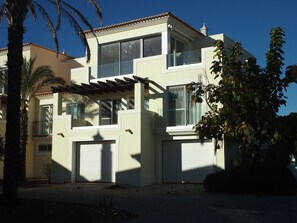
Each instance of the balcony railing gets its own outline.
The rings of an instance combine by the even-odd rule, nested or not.
[[[33,137],[41,137],[48,136],[52,134],[52,121],[50,120],[46,121],[34,121],[33,124]]]
[[[198,50],[193,50],[189,51],[177,52],[170,54],[168,54],[168,66],[171,67],[186,65],[201,63],[201,51],[200,49]]]
[[[133,72],[133,60],[129,60],[125,61],[121,61],[116,63],[102,64],[99,65],[99,78],[103,78],[117,76],[121,75],[132,74]]]

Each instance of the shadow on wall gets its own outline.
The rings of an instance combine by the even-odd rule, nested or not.
[[[51,179],[51,183],[67,183],[71,182],[72,172],[58,163],[56,161],[52,160],[52,164]]]
[[[179,167],[180,168],[176,167],[175,169],[170,171],[165,171],[163,168],[163,173],[162,182],[165,183],[203,183],[205,177],[209,174],[217,171],[221,169],[220,168],[216,166],[212,165],[214,166],[206,166],[198,168],[196,168],[188,170],[183,170]]]
[[[180,143],[172,141],[168,141],[163,143],[162,158],[162,182],[167,183],[202,183],[207,175],[214,172],[218,171],[220,168],[215,165],[215,152],[212,146],[206,146],[199,144],[199,146],[195,143],[188,143],[185,141],[181,141]]]

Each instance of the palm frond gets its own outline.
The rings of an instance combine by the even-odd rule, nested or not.
[[[60,0],[55,0],[57,15],[57,21],[56,30],[59,30],[60,29],[61,19],[61,15],[60,4]]]
[[[5,12],[4,13],[5,9],[5,7],[6,6],[2,5],[0,7],[0,24],[2,22]]]
[[[22,74],[22,78],[21,95],[22,99],[26,99],[30,100],[35,94],[43,88],[47,86],[49,86],[53,84],[65,84],[65,80],[64,79],[60,77],[56,77],[54,73],[49,66],[45,65],[39,66],[35,69],[33,69],[36,59],[36,57],[33,58],[28,60],[24,59]]]
[[[40,5],[37,1],[33,1],[34,5],[37,6],[38,9],[41,14],[43,19],[47,25],[52,36],[54,40],[56,48],[57,54],[58,57],[59,48],[59,44],[56,30],[51,19],[49,15],[42,5]]]
[[[60,9],[62,14],[65,15],[70,23],[70,24],[74,29],[84,45],[85,47],[86,45],[87,57],[87,62],[89,62],[90,58],[90,49],[85,35],[82,28],[74,16],[73,16],[65,9],[61,5]]]
[[[94,31],[93,32],[93,27],[82,13],[77,9],[71,5],[63,1],[63,4],[66,6],[65,9],[66,10],[69,12],[73,12],[75,16],[77,16],[83,24],[85,24],[91,32],[96,39],[98,43],[97,35],[96,37],[96,35]]]
[[[98,3],[97,0],[88,0],[88,2],[92,2],[91,3],[94,7],[96,11],[96,13],[99,19],[100,25],[102,24],[102,12]]]
[[[36,21],[37,17],[37,15],[34,4],[30,3],[28,6],[29,12],[30,10],[33,16],[34,21]]]

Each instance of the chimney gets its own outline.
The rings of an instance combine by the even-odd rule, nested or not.
[[[205,23],[203,23],[203,27],[201,28],[200,29],[201,33],[205,35],[206,36],[208,36],[208,30],[206,26],[205,27]]]

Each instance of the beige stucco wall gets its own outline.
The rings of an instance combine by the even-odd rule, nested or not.
[[[217,84],[219,80],[215,79],[210,70],[214,56],[214,49],[213,44],[216,39],[220,39],[224,41],[228,49],[234,42],[223,34],[216,35],[208,37],[204,37],[183,24],[179,23],[174,19],[163,18],[161,19],[98,32],[98,40],[100,44],[151,35],[158,33],[162,35],[162,54],[157,56],[134,59],[134,75],[148,79],[152,81],[149,85],[149,90],[145,93],[140,89],[138,84],[135,85],[135,104],[142,103],[145,96],[149,98],[149,111],[144,111],[141,106],[137,106],[132,110],[119,111],[119,124],[111,126],[99,126],[99,116],[87,121],[93,126],[74,127],[72,117],[65,114],[66,102],[62,103],[62,97],[55,94],[54,102],[57,110],[54,119],[53,146],[54,150],[52,154],[54,165],[54,173],[53,178],[54,182],[67,182],[75,180],[75,160],[76,146],[78,142],[87,142],[107,140],[115,141],[118,161],[117,180],[121,183],[128,183],[142,186],[157,182],[162,183],[162,142],[166,140],[198,140],[198,136],[190,126],[167,127],[168,104],[167,87],[177,85],[185,85],[194,82],[210,83]],[[176,35],[190,44],[193,49],[201,48],[201,63],[175,67],[167,67],[167,55],[169,48],[168,41],[171,35]],[[97,40],[89,33],[88,38],[91,51],[91,59],[89,63],[84,63],[81,57],[77,61],[81,66],[71,71],[71,78],[78,83],[86,83],[91,78],[97,77],[98,71],[98,59],[99,53]],[[226,149],[222,141],[222,147],[214,154],[214,166],[225,169]],[[112,94],[109,98],[127,97],[128,93],[124,92],[120,94]],[[205,102],[201,104],[202,114],[209,110]],[[214,148],[214,142],[208,140],[207,145]],[[96,100],[106,99],[105,95],[97,96]],[[169,30],[169,23],[174,29]],[[96,102],[94,108],[98,109]]]
[[[26,166],[26,173],[28,178],[35,178],[46,177],[43,173],[43,163],[51,163],[51,152],[38,152],[38,144],[51,144],[51,137],[47,138],[32,138],[33,128],[33,121],[39,121],[39,106],[46,104],[52,104],[53,102],[52,98],[54,98],[49,94],[45,94],[43,95],[39,95],[38,98],[34,97],[31,100],[29,106],[28,141],[27,147]],[[64,78],[68,83],[70,80],[70,68],[75,68],[81,66],[81,65],[78,61],[72,60],[72,58],[64,54],[59,54],[57,58],[56,52],[33,44],[28,44],[23,47],[23,55],[26,59],[37,57],[35,64],[35,68],[42,65],[48,65],[53,70],[55,74]],[[0,66],[4,65],[7,59],[7,51],[0,51]],[[6,128],[1,126],[0,126],[0,132]],[[0,163],[0,171],[2,175],[2,169]]]

